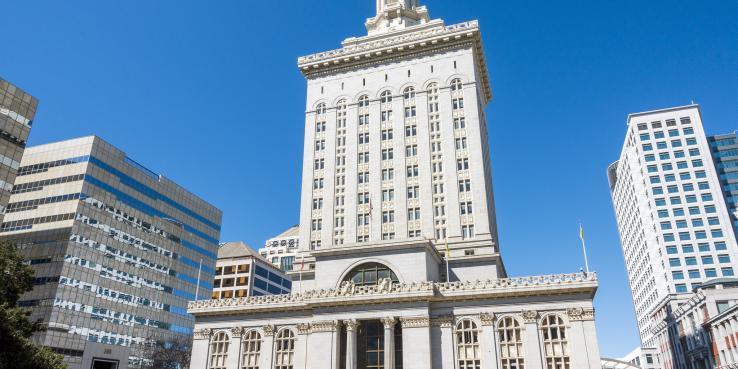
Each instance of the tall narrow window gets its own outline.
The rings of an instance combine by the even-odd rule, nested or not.
[[[282,329],[275,338],[275,356],[274,360],[275,364],[275,369],[293,369],[295,342],[294,333],[288,329]]]
[[[511,317],[506,317],[501,319],[498,325],[498,340],[500,347],[500,353],[501,369],[524,369],[524,358],[522,334],[522,330],[519,322]]]
[[[547,369],[570,369],[570,360],[568,352],[568,345],[566,333],[566,328],[563,319],[556,315],[548,315],[543,321],[541,329],[543,333],[544,347],[544,351]]]
[[[224,332],[218,332],[213,338],[211,342],[210,353],[210,369],[226,369],[226,362],[228,353],[229,343],[229,336]]]
[[[242,358],[241,369],[259,369],[259,364],[261,345],[261,336],[257,331],[253,330],[245,334],[242,338]]]
[[[480,369],[481,366],[480,361],[481,353],[480,355],[479,335],[479,331],[475,322],[469,319],[464,319],[459,322],[456,327],[456,338],[458,365],[458,369]]]

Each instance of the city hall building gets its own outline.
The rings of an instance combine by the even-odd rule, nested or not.
[[[366,22],[368,36],[344,40],[342,48],[300,58],[298,65],[308,82],[298,263],[292,272],[292,294],[190,302],[188,311],[196,317],[191,369],[401,369],[501,368],[508,369],[601,369],[592,301],[598,286],[596,273],[585,273],[509,278],[500,255],[494,207],[490,154],[484,108],[492,97],[478,23],[474,21],[448,26],[441,20],[431,20],[427,9],[415,0],[377,0],[377,15]]]

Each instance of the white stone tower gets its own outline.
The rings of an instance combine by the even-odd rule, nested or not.
[[[443,253],[448,243],[452,268],[470,262],[494,265],[490,277],[505,275],[499,255],[487,129],[484,108],[492,98],[479,28],[476,21],[446,26],[442,20],[430,20],[427,9],[415,0],[377,0],[377,15],[366,22],[368,36],[345,39],[342,48],[299,58],[298,64],[308,83],[306,112],[303,178],[300,226],[301,249],[306,258],[305,278],[309,279],[313,251],[335,248],[356,248],[384,243],[403,243],[431,242]]]

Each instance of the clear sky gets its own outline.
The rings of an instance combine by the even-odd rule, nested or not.
[[[299,56],[339,47],[344,37],[365,35],[364,20],[374,14],[374,0],[270,1],[236,0],[149,0],[106,1],[10,0],[3,2],[3,29],[0,41],[0,74],[42,100],[29,143],[33,145],[96,133],[128,153],[133,158],[172,179],[224,210],[222,240],[243,240],[255,247],[298,221],[306,85],[295,64]],[[735,131],[738,110],[738,2],[730,0],[697,1],[667,0],[574,1],[490,0],[423,0],[432,16],[453,23],[479,18],[495,97],[488,109],[496,202],[503,257],[510,275],[523,275],[578,271],[583,264],[578,237],[578,220],[585,222],[591,265],[599,272],[601,285],[596,299],[598,333],[603,356],[620,357],[638,345],[637,331],[606,179],[606,166],[617,159],[624,139],[627,113],[700,102],[708,134]]]

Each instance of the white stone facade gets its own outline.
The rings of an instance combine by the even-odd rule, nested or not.
[[[491,95],[477,21],[446,27],[441,20],[429,20],[427,10],[414,0],[377,0],[377,16],[367,21],[369,36],[345,40],[341,49],[300,58],[299,65],[308,83],[300,236],[300,259],[307,265],[292,272],[293,294],[192,302],[187,310],[197,318],[191,369],[495,369],[597,369],[601,368],[592,301],[598,285],[596,273],[508,278],[498,250],[485,110]]]

